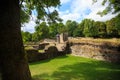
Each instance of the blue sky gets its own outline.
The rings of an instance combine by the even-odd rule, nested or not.
[[[109,3],[108,1],[105,6],[102,6],[101,3],[103,0],[98,0],[98,2],[94,4],[92,4],[92,0],[60,0],[61,2],[61,7],[58,9],[56,10],[59,12],[59,16],[62,18],[64,23],[68,20],[72,20],[76,21],[80,23],[82,20],[86,18],[95,20],[96,21],[105,21],[110,19],[117,15],[118,14],[114,14],[113,16],[112,12],[108,14],[103,17],[101,17],[95,13],[99,12],[97,11],[101,11],[105,9],[105,8]],[[25,23],[24,26],[26,27],[22,27],[22,30],[31,32],[32,34],[34,31],[34,26],[36,25],[34,21],[36,18],[36,13],[37,12],[33,11],[33,14],[29,23]],[[53,8],[50,9],[53,10]]]

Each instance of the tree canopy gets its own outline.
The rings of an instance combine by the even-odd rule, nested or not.
[[[116,13],[120,11],[120,0],[103,0],[102,4],[103,6],[109,1],[108,5],[103,11],[99,11],[98,14],[101,16],[103,16],[111,12],[114,13]],[[97,2],[97,0],[93,0],[93,2]]]
[[[19,3],[21,7],[21,23],[28,22],[30,18],[30,15],[32,15],[32,11],[36,11],[36,14],[37,18],[36,23],[41,23],[39,22],[47,20],[48,23],[60,21],[62,21],[62,19],[60,19],[58,15],[59,15],[57,11],[57,10],[54,9],[60,6],[60,0],[20,0],[20,3]],[[50,8],[54,8],[53,12],[52,10],[51,12]]]

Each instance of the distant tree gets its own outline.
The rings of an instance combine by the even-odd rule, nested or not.
[[[118,35],[118,29],[116,25],[115,27],[116,21],[115,17],[114,19],[113,17],[112,19],[106,22],[107,30],[107,34],[108,32],[109,37],[117,37]]]
[[[57,25],[58,29],[58,33],[63,33],[67,31],[65,25],[62,23],[58,23],[58,27]]]
[[[120,13],[119,15],[115,17],[115,26],[117,29],[118,33],[118,37],[120,37]]]
[[[99,29],[100,27],[100,22],[96,21],[98,22],[94,22],[94,27],[95,33],[94,37],[99,37],[100,36],[99,32],[100,33]]]
[[[49,29],[46,23],[47,22],[43,22],[39,24],[40,25],[35,26],[35,34],[37,35],[36,38],[37,36],[36,40],[37,38],[39,42],[40,39],[48,38],[49,36]]]
[[[73,37],[82,37],[82,36],[81,32],[79,28],[76,28],[73,33]]]
[[[99,28],[95,25],[95,21],[93,20],[91,20],[91,29],[90,30],[92,37],[98,37],[99,33]]]
[[[107,34],[106,25],[104,22],[101,22],[99,28],[99,36],[102,37],[106,37]]]
[[[83,32],[84,28],[84,25],[85,21],[83,20],[82,22],[78,24],[78,26],[73,33],[73,36],[76,37],[83,37],[84,36]]]
[[[83,20],[79,25],[78,27],[80,31],[80,36],[85,36],[83,33],[84,29],[85,25],[84,27],[85,23],[85,20]]]
[[[68,20],[65,25],[67,31],[69,36],[73,36],[73,34],[75,30],[78,26],[78,23],[75,21]]]
[[[38,33],[36,32],[35,31],[32,35],[32,41],[37,42],[40,40],[40,37]]]
[[[49,34],[51,38],[55,37],[58,33],[58,24],[56,23],[52,23],[54,24],[50,24],[49,27]]]
[[[89,26],[90,22],[90,19],[84,19],[85,23],[84,24],[84,28],[83,33],[85,36],[86,37],[90,37],[91,35],[89,31],[90,31],[90,24]]]
[[[32,41],[32,34],[29,32],[23,32],[22,30],[22,36],[23,42],[28,42]]]
[[[85,36],[86,37],[96,37],[98,34],[98,28],[94,25],[94,21],[90,19],[84,19],[84,28],[83,33]]]

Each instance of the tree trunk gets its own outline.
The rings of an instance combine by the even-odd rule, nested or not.
[[[23,43],[22,40],[20,26],[21,28],[20,21],[20,11],[19,0],[0,0],[0,70],[2,74],[1,77],[2,75],[2,80],[31,80],[31,75],[29,69],[29,68],[26,57],[24,51]]]

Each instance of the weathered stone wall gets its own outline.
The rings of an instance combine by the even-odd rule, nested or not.
[[[92,43],[88,42],[86,43],[72,43],[70,48],[71,50],[72,55],[80,56],[89,58],[93,58],[94,59],[107,61],[116,63],[120,63],[120,44],[119,46],[113,45],[112,45],[109,43],[102,43],[104,44],[96,43]]]
[[[46,46],[44,50],[46,51],[42,53],[41,52],[37,52],[39,51],[35,49],[30,49],[26,50],[26,54],[28,59],[28,62],[31,62],[43,60],[53,58],[59,56],[66,55],[68,52],[68,46],[65,47],[65,50],[61,51],[58,51],[57,47],[55,46],[54,46],[48,45],[50,46]]]
[[[46,59],[46,55],[42,53],[39,53],[38,50],[30,49],[28,50],[26,50],[26,54],[28,59],[28,62],[32,62],[42,60]]]
[[[46,46],[50,44],[48,43],[43,43],[39,44],[39,49],[44,49],[45,47]]]

